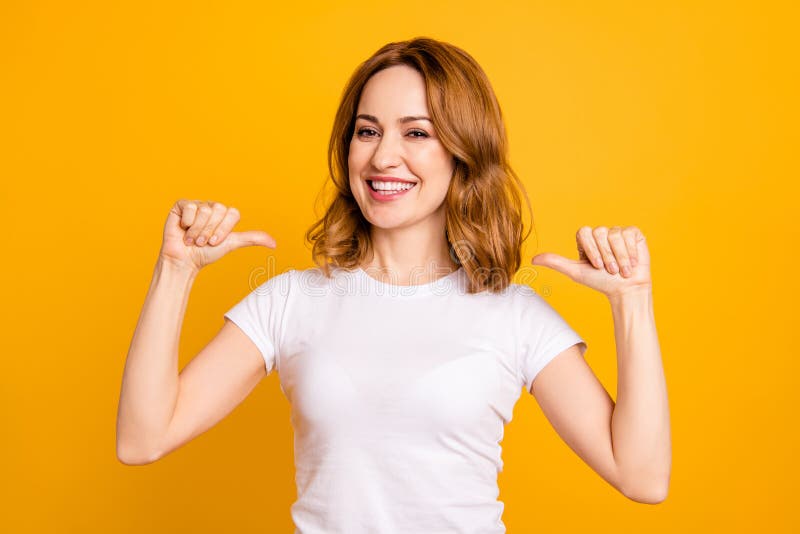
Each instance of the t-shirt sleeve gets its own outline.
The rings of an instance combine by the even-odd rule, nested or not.
[[[522,323],[518,325],[520,342],[519,351],[519,359],[521,380],[528,392],[536,376],[553,358],[568,348],[577,343],[579,347],[581,355],[585,355],[587,348],[587,343],[547,301],[529,288],[521,301],[522,309],[520,315]]]
[[[264,359],[267,374],[271,373],[277,366],[277,355],[282,337],[282,330],[291,288],[292,270],[274,276],[254,289],[223,315],[237,325],[254,343],[259,349]]]

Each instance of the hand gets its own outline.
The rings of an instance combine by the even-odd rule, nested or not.
[[[218,202],[180,199],[171,208],[165,224],[160,257],[164,260],[197,272],[205,266],[217,260],[232,250],[246,246],[264,246],[270,248],[277,247],[274,238],[262,231],[231,232],[241,216],[236,208],[226,206]]]
[[[564,274],[577,282],[599,291],[609,297],[618,296],[629,291],[651,288],[650,258],[644,235],[636,226],[623,227],[615,226],[609,228],[602,226],[595,227],[585,226],[578,230],[576,237],[579,259],[571,260],[553,253],[543,253],[532,257],[532,264],[546,266]]]

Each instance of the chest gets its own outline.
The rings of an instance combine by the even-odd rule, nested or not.
[[[321,300],[291,315],[284,328],[285,336],[279,348],[279,377],[282,389],[291,403],[293,421],[296,426],[340,431],[352,425],[378,427],[390,425],[392,430],[406,433],[416,431],[461,432],[503,424],[510,419],[520,388],[512,329],[506,317],[480,308],[454,304],[442,299],[429,303],[398,301],[367,302],[357,299],[328,301]]]

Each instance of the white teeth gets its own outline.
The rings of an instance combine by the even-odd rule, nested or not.
[[[404,190],[410,189],[414,184],[402,182],[390,182],[372,181],[372,187],[377,190],[389,191]]]

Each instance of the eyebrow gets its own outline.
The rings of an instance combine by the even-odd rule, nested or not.
[[[430,118],[426,116],[405,116],[398,119],[398,123],[402,124],[419,120],[426,120],[432,122]],[[377,124],[381,124],[376,117],[372,115],[366,114],[357,114],[356,119],[360,118]]]

